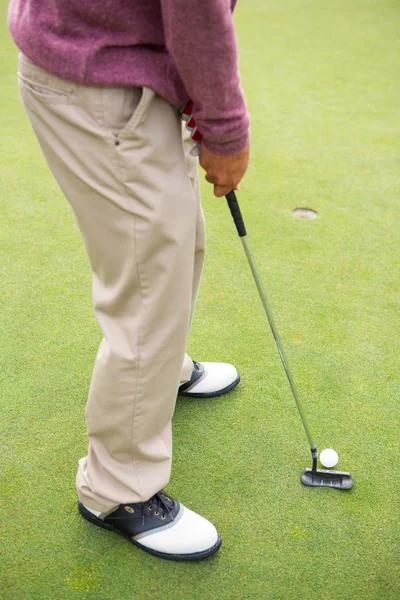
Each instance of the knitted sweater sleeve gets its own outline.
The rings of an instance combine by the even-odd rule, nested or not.
[[[230,0],[161,0],[164,31],[167,49],[175,64],[194,105],[194,117],[203,137],[203,142],[208,149],[217,154],[228,155],[240,152],[249,142],[249,118],[238,72],[238,51]]]

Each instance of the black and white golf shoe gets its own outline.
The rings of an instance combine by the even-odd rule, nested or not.
[[[116,532],[138,547],[147,552],[161,558],[173,560],[196,560],[208,557],[218,551],[222,542],[215,528],[209,521],[187,508],[161,490],[145,503],[123,504],[110,513],[100,513],[89,508],[78,502],[79,513],[90,522],[99,526]]]
[[[179,387],[179,395],[188,397],[201,398],[210,398],[222,395],[233,389],[240,382],[240,377],[235,367],[227,363],[209,362],[203,362],[201,363],[193,361],[194,367],[190,381],[183,384]]]

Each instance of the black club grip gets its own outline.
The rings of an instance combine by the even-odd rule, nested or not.
[[[227,201],[237,230],[239,237],[244,237],[247,235],[245,226],[237,198],[235,193],[233,190],[226,195]]]

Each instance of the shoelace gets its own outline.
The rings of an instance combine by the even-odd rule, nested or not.
[[[166,515],[171,515],[172,510],[174,503],[167,495],[160,491],[152,497],[145,503],[143,503],[143,509],[143,522],[144,524],[145,515],[148,516],[154,514],[157,516],[161,515],[161,519],[164,520],[166,519]]]

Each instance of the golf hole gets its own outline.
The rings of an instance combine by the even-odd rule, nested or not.
[[[292,216],[293,216],[298,219],[307,220],[314,219],[318,217],[318,213],[312,209],[308,208],[302,208],[298,207],[300,208],[296,208],[291,211]]]

